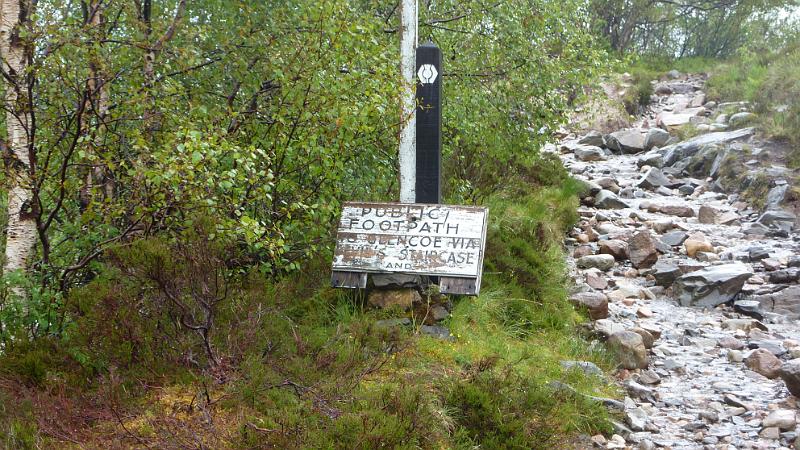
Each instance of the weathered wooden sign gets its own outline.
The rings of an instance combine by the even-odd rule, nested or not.
[[[441,292],[474,295],[479,293],[483,261],[488,210],[483,207],[389,203],[345,203],[339,224],[333,264],[333,285],[339,287],[363,287],[366,283],[366,273],[395,273],[439,276]]]

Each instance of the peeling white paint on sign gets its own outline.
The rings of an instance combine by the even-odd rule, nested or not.
[[[488,209],[483,207],[391,203],[345,203],[339,224],[333,269],[337,271],[380,273],[385,272],[475,278],[480,279],[483,261]]]

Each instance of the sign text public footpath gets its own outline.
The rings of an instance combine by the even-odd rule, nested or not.
[[[333,267],[335,271],[382,273],[398,273],[473,278],[480,278],[485,247],[487,208],[480,207],[416,204],[378,203],[345,203],[339,224]]]

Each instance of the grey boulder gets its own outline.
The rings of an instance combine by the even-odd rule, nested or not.
[[[678,161],[694,155],[704,146],[714,144],[720,144],[751,137],[755,132],[755,128],[745,128],[739,130],[724,132],[715,132],[707,133],[671,146],[664,156],[665,161],[665,165],[670,166],[674,164]]]
[[[605,145],[602,133],[595,130],[590,131],[580,139],[576,142],[581,145],[602,147]]]
[[[669,287],[683,273],[676,264],[665,262],[658,262],[652,269],[650,273],[654,278],[657,285],[665,287]]]
[[[650,152],[641,156],[637,161],[637,167],[642,167],[646,165],[651,167],[662,168],[664,165],[664,160],[663,156],[659,153],[655,152]]]
[[[649,169],[645,175],[637,182],[637,186],[644,189],[653,190],[663,186],[668,186],[672,184],[668,178],[662,173],[660,169],[654,167]]]
[[[669,140],[670,136],[668,132],[660,128],[650,128],[645,137],[644,149],[648,151],[655,147],[663,147],[666,143]]]
[[[587,309],[591,320],[595,320],[607,318],[609,316],[608,305],[608,299],[606,295],[598,292],[584,292],[575,294],[570,297],[570,302],[577,307]]]
[[[610,149],[625,154],[634,154],[644,151],[645,145],[645,136],[641,134],[638,130],[621,130],[609,134],[605,136],[606,146]]]
[[[598,192],[595,197],[595,206],[602,209],[621,209],[629,207],[629,205],[623,201],[618,198],[614,193],[608,190],[603,189]]]
[[[776,374],[783,380],[790,393],[796,397],[800,397],[800,360],[796,359],[787,362],[783,364]]]
[[[608,341],[608,345],[611,350],[616,356],[621,366],[627,369],[642,369],[647,368],[648,364],[647,351],[642,338],[639,334],[632,331],[620,331],[611,335]]]
[[[589,255],[579,258],[576,262],[577,266],[582,269],[596,268],[603,271],[606,271],[610,269],[614,266],[615,260],[612,255],[600,254],[602,255]]]
[[[697,306],[712,307],[732,300],[741,290],[744,284],[753,274],[744,264],[735,263],[709,267],[683,275],[676,280],[673,285],[673,294],[682,306]]]
[[[580,145],[575,147],[574,152],[575,157],[581,161],[587,162],[605,160],[606,156],[602,149],[598,146]]]
[[[686,232],[679,230],[675,230],[662,235],[660,239],[662,243],[671,247],[681,246],[688,237],[688,235]]]
[[[639,231],[630,238],[628,244],[628,256],[634,268],[647,268],[652,266],[658,261],[658,254],[655,243],[649,231]]]

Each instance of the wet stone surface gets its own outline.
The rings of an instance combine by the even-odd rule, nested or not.
[[[613,133],[605,159],[588,161],[571,151],[559,153],[567,169],[595,189],[582,200],[580,223],[568,238],[569,262],[576,287],[588,299],[609,300],[596,308],[599,312],[591,324],[597,341],[610,341],[621,362],[618,371],[607,375],[626,395],[614,435],[590,437],[595,448],[742,449],[796,448],[798,404],[786,385],[800,392],[800,359],[800,325],[800,255],[800,245],[792,214],[777,210],[766,214],[745,204],[735,192],[721,193],[710,171],[719,171],[713,159],[689,176],[681,167],[684,160],[702,152],[707,140],[724,149],[752,141],[752,131],[739,131],[723,112],[732,107],[704,102],[702,77],[680,75],[657,85],[658,100],[632,128]],[[708,124],[709,133],[680,144],[674,131],[683,122]],[[601,147],[600,133],[592,133],[584,141]],[[577,143],[584,135],[566,137],[566,144]],[[659,125],[663,130],[649,131]]]

